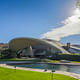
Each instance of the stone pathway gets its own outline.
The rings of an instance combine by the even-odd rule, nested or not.
[[[80,75],[78,74],[68,72],[62,71],[57,71],[53,73],[61,74],[73,77],[79,80],[80,80]],[[45,71],[41,69],[37,69],[27,68],[20,67],[16,67],[16,69],[23,70],[32,71],[41,72],[45,72]],[[0,64],[1,67],[3,67],[15,69],[15,67],[13,66],[9,66],[5,64]],[[52,71],[50,70],[46,71],[49,73]]]

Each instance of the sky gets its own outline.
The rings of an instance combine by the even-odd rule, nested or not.
[[[72,44],[80,44],[80,30],[79,26],[80,24],[80,20],[79,10],[76,10],[76,0],[0,0],[0,43],[8,43],[11,39],[19,37],[25,37],[42,38],[40,39],[46,38],[61,41],[59,42],[65,43],[70,42]],[[76,12],[78,13],[73,13]]]

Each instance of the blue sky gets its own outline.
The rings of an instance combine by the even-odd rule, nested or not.
[[[75,0],[0,0],[0,30],[1,28],[0,33],[0,40],[1,44],[3,42],[5,43],[10,41],[8,40],[10,40],[17,37],[27,37],[40,38],[41,35],[49,31],[49,30],[57,28],[61,26],[61,21],[64,21],[67,17],[71,16],[75,5]],[[62,38],[60,41],[64,43],[71,42],[73,44],[80,44],[80,35],[73,35],[75,36],[70,36]]]

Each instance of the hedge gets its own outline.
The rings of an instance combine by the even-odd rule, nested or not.
[[[76,61],[80,61],[80,55],[75,55],[63,54],[58,54],[60,55],[56,55],[56,59],[59,60],[65,60]]]

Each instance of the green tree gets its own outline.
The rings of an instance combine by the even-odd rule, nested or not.
[[[12,51],[11,49],[5,49],[7,50],[2,50],[1,53],[1,58],[12,58],[16,57],[16,51]]]

